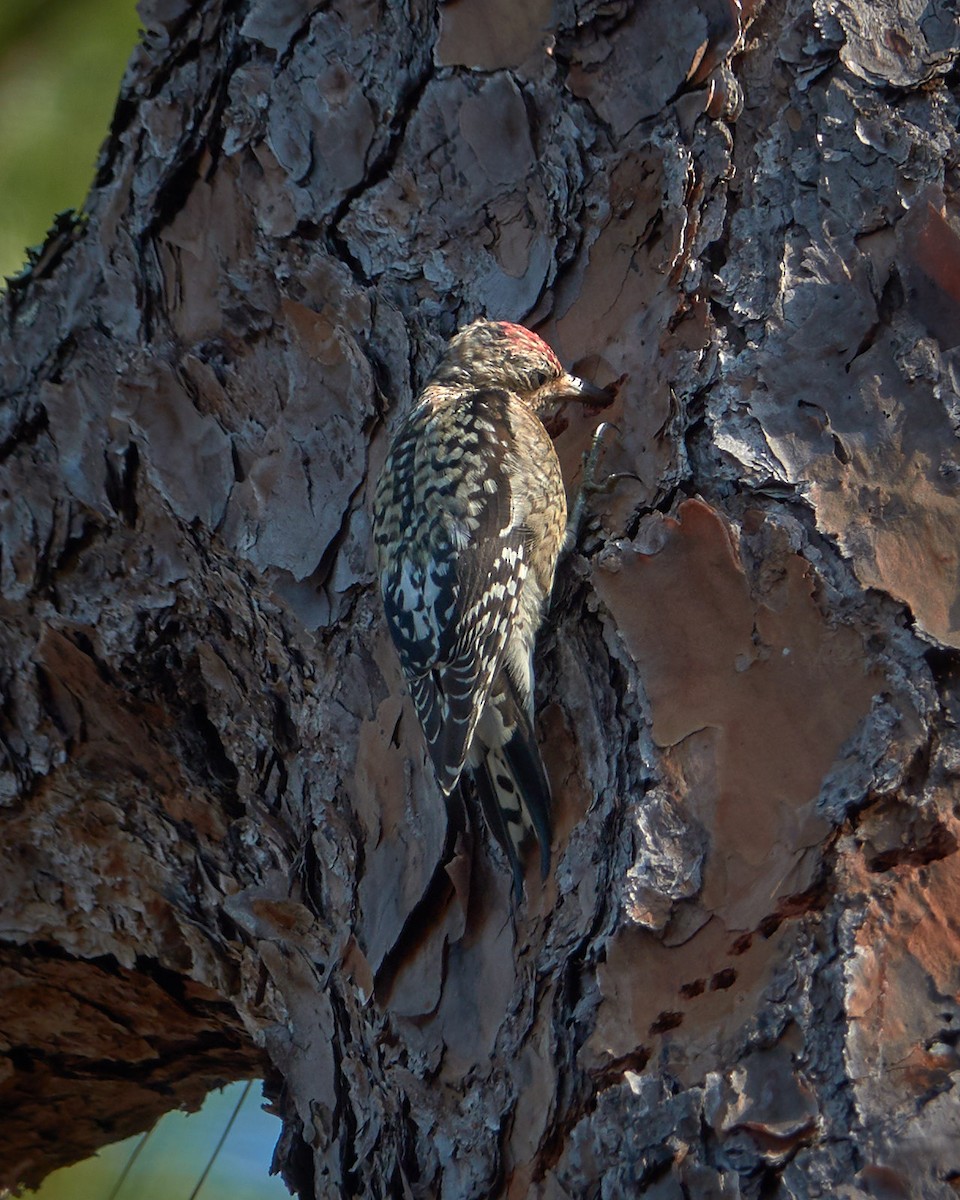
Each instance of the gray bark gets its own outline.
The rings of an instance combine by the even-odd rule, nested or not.
[[[3,306],[0,554],[3,826],[0,1184],[26,1183],[230,1079],[265,1072],[285,1124],[276,1163],[301,1196],[947,1197],[960,1186],[960,960],[957,778],[960,773],[958,93],[960,27],[947,0],[816,0],[450,4],[151,0],[83,222],[62,224]],[[603,384],[626,372],[605,467],[637,475],[594,503],[591,531],[562,570],[537,657],[539,731],[556,798],[555,872],[512,913],[509,872],[478,822],[443,869],[446,821],[378,608],[369,543],[369,501],[391,426],[456,326],[479,314],[535,325],[567,364]],[[570,411],[556,440],[571,488],[592,424]]]

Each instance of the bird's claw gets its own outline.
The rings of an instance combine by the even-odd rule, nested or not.
[[[604,440],[607,432],[611,430],[619,434],[619,428],[611,422],[603,421],[597,427],[593,436],[590,449],[583,454],[582,461],[582,471],[581,492],[597,492],[602,485],[598,485],[595,478],[597,465],[604,447]]]
[[[596,470],[603,451],[608,430],[620,434],[619,428],[611,422],[604,421],[600,423],[594,433],[590,449],[584,453],[581,485],[568,526],[566,544],[566,549],[571,549],[578,543],[586,511],[587,500],[590,495],[608,493],[620,480],[639,478],[632,472],[611,473],[601,482],[596,481]]]

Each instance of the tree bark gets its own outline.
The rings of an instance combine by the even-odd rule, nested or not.
[[[945,1197],[960,1188],[959,776],[960,772],[958,75],[960,29],[948,0],[737,0],[383,3],[151,0],[83,220],[61,222],[30,271],[9,288],[3,309],[0,551],[3,821],[0,1184],[28,1183],[229,1079],[264,1073],[285,1125],[275,1163],[300,1196]],[[604,467],[636,475],[592,502],[591,530],[561,571],[537,657],[539,731],[556,801],[555,871],[513,912],[508,869],[477,818],[444,864],[447,821],[379,611],[370,550],[369,504],[391,427],[456,326],[481,314],[534,325],[569,366],[603,384],[626,372]],[[558,425],[557,447],[572,488],[591,421],[570,411]]]

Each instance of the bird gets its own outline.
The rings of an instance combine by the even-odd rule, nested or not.
[[[567,535],[567,501],[558,456],[541,418],[570,397],[598,407],[611,402],[611,390],[597,387],[565,371],[554,351],[536,333],[514,322],[480,319],[462,327],[449,341],[430,378],[395,431],[375,493],[373,531],[383,609],[441,793],[447,799],[465,778],[472,779],[485,819],[512,871],[515,894],[523,895],[525,848],[532,836],[539,845],[541,878],[549,873],[552,835],[550,787],[534,732],[534,644],[553,585],[556,566]]]

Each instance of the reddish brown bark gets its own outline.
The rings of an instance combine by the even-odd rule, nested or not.
[[[82,225],[63,225],[5,301],[1,351],[0,667],[4,846],[0,1183],[29,1182],[226,1080],[269,1071],[286,1122],[277,1162],[300,1195],[767,1197],[949,1196],[960,1177],[957,1128],[960,632],[958,593],[957,24],[948,5],[809,0],[502,4],[331,4],[154,0]],[[509,873],[478,822],[444,869],[446,822],[378,608],[369,543],[369,502],[391,425],[457,324],[481,314],[534,324],[570,366],[603,384],[626,372],[606,467],[637,476],[594,502],[592,529],[562,571],[538,655],[540,736],[557,803],[554,874],[513,914]],[[572,412],[557,442],[571,488],[592,424]]]

